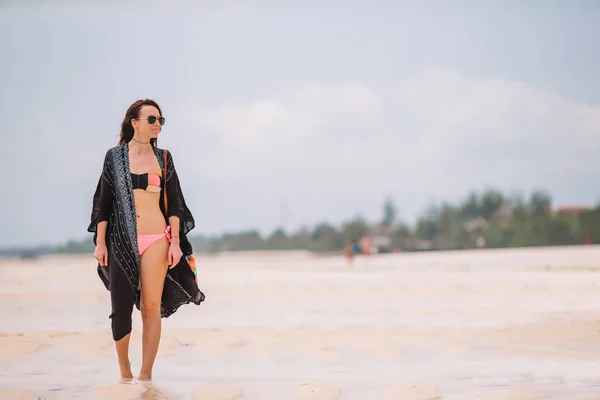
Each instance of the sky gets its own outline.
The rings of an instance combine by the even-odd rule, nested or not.
[[[469,191],[495,187],[508,194],[544,189],[553,196],[555,207],[572,203],[594,205],[600,201],[600,58],[598,50],[600,3],[588,1],[386,1],[216,2],[152,1],[4,1],[0,1],[0,93],[2,193],[0,248],[16,245],[57,244],[87,238],[92,198],[106,150],[117,144],[121,121],[129,104],[140,98],[153,98],[160,104],[167,121],[159,137],[159,146],[171,150],[188,204],[197,222],[193,234],[216,234],[253,228],[267,234],[282,224],[289,232],[325,221],[336,224],[359,215],[371,222],[381,219],[383,201],[389,196],[394,200],[401,220],[411,223],[433,203],[461,201]]]

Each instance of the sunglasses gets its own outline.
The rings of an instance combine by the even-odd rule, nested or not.
[[[158,117],[151,115],[144,119],[147,120],[150,125],[154,124],[157,120],[158,119],[160,125],[163,126],[165,123],[165,118],[161,116],[162,117]]]

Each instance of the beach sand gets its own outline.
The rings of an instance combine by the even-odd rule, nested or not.
[[[600,311],[600,246],[396,254],[357,258],[351,265],[340,257],[315,257],[303,252],[275,253],[244,253],[197,257],[201,287],[208,299],[201,306],[187,305],[163,322],[162,339],[152,385],[135,381],[120,385],[110,327],[110,297],[99,279],[91,255],[51,256],[35,260],[2,260],[0,269],[0,399],[171,399],[224,400],[247,399],[337,400],[480,400],[600,399],[599,347]],[[134,374],[139,370],[141,353],[141,318],[135,309],[130,355]]]

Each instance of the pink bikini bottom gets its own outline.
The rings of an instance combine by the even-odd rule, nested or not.
[[[164,232],[159,234],[153,234],[139,235],[137,236],[138,248],[140,257],[148,247],[161,238],[166,237],[169,242],[171,241],[170,232],[170,226],[167,226]]]

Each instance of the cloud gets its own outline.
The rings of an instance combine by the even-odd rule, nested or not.
[[[504,179],[503,185],[509,181],[526,186],[541,184],[550,185],[560,179],[572,179],[571,174],[578,169],[598,169],[600,163],[598,159],[600,127],[600,108],[570,102],[551,92],[530,85],[503,80],[468,77],[454,71],[428,69],[399,87],[396,93],[401,106],[416,118],[423,136],[435,142],[440,160],[447,161],[452,171],[454,165],[462,172],[468,173],[467,164],[471,163],[473,170],[484,169]],[[474,180],[481,180],[485,173],[471,175]]]
[[[571,197],[574,175],[587,180],[581,186],[600,181],[599,141],[600,131],[600,108],[582,104],[574,104],[547,90],[529,85],[495,78],[470,77],[455,71],[440,69],[427,69],[380,92],[362,82],[339,85],[313,84],[285,89],[245,103],[187,109],[178,118],[191,117],[185,122],[201,132],[195,144],[201,149],[200,165],[187,165],[200,177],[230,184],[253,184],[266,194],[287,193],[297,204],[311,204],[307,208],[316,212],[297,215],[297,223],[322,219],[345,218],[360,210],[373,219],[378,217],[382,200],[389,193],[396,198],[405,218],[410,219],[423,210],[431,199],[456,201],[469,191],[491,185],[506,191],[545,188],[555,195],[559,201],[594,201]]]
[[[168,125],[159,143],[173,152],[187,201],[197,221],[197,234],[256,227],[266,233],[284,221],[287,229],[328,221],[336,224],[359,213],[370,220],[380,219],[384,198],[391,194],[399,207],[400,217],[410,223],[434,201],[458,201],[470,190],[493,186],[509,194],[513,189],[528,192],[537,187],[549,190],[558,205],[570,202],[594,203],[599,200],[597,185],[600,180],[600,107],[570,102],[552,91],[526,84],[494,78],[468,76],[452,70],[429,69],[380,89],[361,81],[342,84],[309,83],[266,92],[247,101],[234,101],[208,106],[185,103],[169,106]],[[69,237],[80,237],[88,221],[90,202],[104,152],[97,149],[114,145],[118,125],[110,118],[92,122],[95,134],[72,126],[87,128],[91,116],[86,115],[76,124],[68,117],[45,112],[30,116],[27,134],[12,136],[4,158],[7,168],[23,162],[22,154],[42,162],[35,166],[42,183],[33,186],[16,175],[8,180],[15,196],[5,202],[12,213],[4,215],[10,229],[0,242],[59,240],[51,228],[60,224]],[[58,204],[49,203],[40,208],[40,194],[45,199],[61,199]],[[46,222],[31,232],[41,219]],[[48,206],[55,211],[47,215]]]
[[[302,87],[285,89],[268,97],[245,104],[226,105],[215,109],[186,110],[178,118],[187,118],[186,125],[196,125],[196,130],[212,137],[210,148],[199,145],[207,136],[199,136],[198,147],[204,147],[202,158],[210,168],[201,173],[227,180],[270,179],[275,175],[290,174],[301,174],[316,170],[328,169],[335,170],[332,160],[352,168],[353,160],[347,160],[357,154],[357,148],[349,147],[351,143],[367,142],[371,133],[380,130],[383,112],[381,98],[371,89],[359,83],[336,87],[319,84],[311,84]]]

